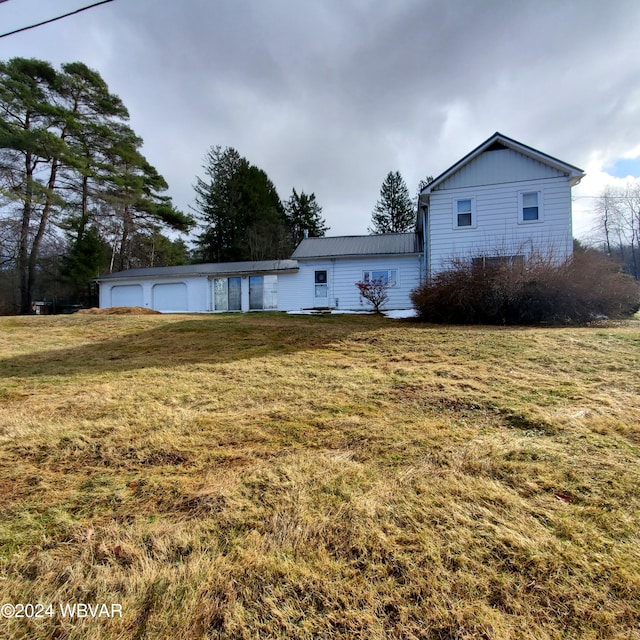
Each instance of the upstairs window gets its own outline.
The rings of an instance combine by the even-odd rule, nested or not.
[[[454,228],[462,228],[475,227],[475,200],[472,198],[467,198],[463,199],[458,199],[454,200]]]
[[[540,191],[533,191],[529,192],[519,192],[519,223],[525,223],[538,222],[542,221],[542,195]]]

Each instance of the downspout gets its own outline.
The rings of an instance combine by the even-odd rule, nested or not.
[[[428,236],[427,231],[427,219],[428,205],[424,204],[421,208],[422,215],[423,251],[423,274],[424,282],[428,281],[428,249],[427,240]]]

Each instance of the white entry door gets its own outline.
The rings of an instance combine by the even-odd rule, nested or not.
[[[328,307],[328,274],[327,270],[316,270],[314,276],[314,307]]]

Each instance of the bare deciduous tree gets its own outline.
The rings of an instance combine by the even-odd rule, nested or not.
[[[604,244],[605,251],[611,256],[619,260],[628,272],[636,278],[640,279],[640,181],[636,180],[623,187],[606,186],[600,196],[594,209],[596,217],[596,229]]]

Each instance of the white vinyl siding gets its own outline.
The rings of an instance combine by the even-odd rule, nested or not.
[[[502,150],[486,151],[470,162],[441,183],[438,188],[448,190],[475,186],[498,185],[523,181],[563,177],[563,173],[561,171],[511,149],[500,149]]]
[[[100,282],[100,308],[106,308],[120,306],[139,306],[160,311],[181,312],[205,312],[211,310],[210,293],[207,279],[203,277],[196,277],[186,279],[179,283],[167,281],[161,278],[141,278],[137,282],[132,278],[125,282],[114,282],[104,281]]]
[[[452,258],[468,259],[480,255],[529,255],[532,251],[552,255],[556,260],[561,260],[572,254],[572,233],[570,187],[566,177],[470,187],[452,190],[437,189],[431,194],[427,233],[429,240],[428,269],[430,276],[449,267]],[[460,229],[452,229],[452,201],[474,197],[475,204],[476,226],[472,231],[464,232]],[[539,224],[531,223],[521,224],[521,199],[519,193],[539,193],[540,212],[544,212],[544,220]]]
[[[349,310],[362,310],[370,308],[361,302],[356,282],[362,281],[365,273],[390,272],[396,271],[396,286],[388,289],[389,298],[384,309],[411,309],[412,305],[409,296],[410,291],[419,285],[420,279],[421,256],[417,254],[406,254],[389,256],[365,256],[354,258],[340,258],[332,259],[324,258],[299,260],[299,273],[290,275],[286,274],[279,276],[279,309],[284,310],[312,309],[315,305],[315,271],[327,269],[328,307]]]

